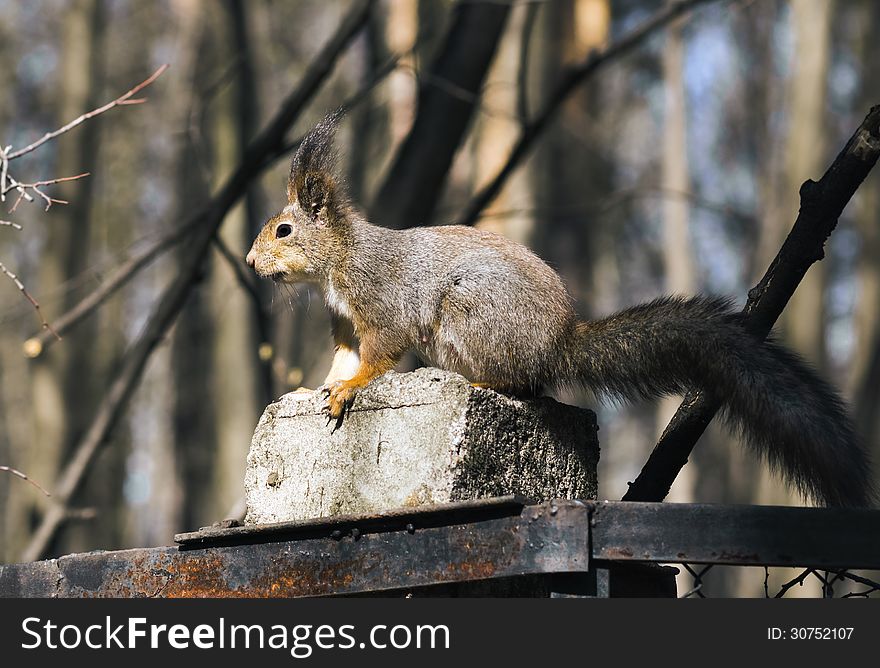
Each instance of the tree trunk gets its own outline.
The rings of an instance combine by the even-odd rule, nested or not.
[[[855,211],[857,229],[860,240],[856,270],[857,298],[854,317],[855,349],[851,362],[848,386],[852,397],[858,433],[871,450],[876,462],[880,453],[880,413],[876,410],[880,402],[880,222],[877,215],[880,210],[880,186],[875,178],[867,180],[860,188]],[[880,74],[880,44],[876,38],[876,31],[880,26],[880,7],[872,0],[863,0],[857,10],[862,33],[859,46],[862,66],[862,88],[857,109],[857,114],[878,103],[876,83]]]
[[[215,257],[210,273],[211,302],[215,325],[211,363],[214,395],[215,438],[214,473],[209,487],[212,495],[210,507],[215,519],[221,519],[242,498],[245,462],[252,435],[262,409],[270,400],[267,370],[259,359],[258,352],[262,337],[258,333],[259,312],[248,292],[240,287],[235,273],[228,262]],[[212,171],[215,188],[225,180],[238,163],[254,131],[258,106],[255,93],[248,22],[242,0],[229,0],[215,28],[216,38],[220,43],[235,45],[235,55],[239,60],[237,74],[229,86],[218,93],[212,104],[212,121],[211,143],[215,148]],[[252,190],[245,198],[243,205],[235,208],[227,217],[220,233],[221,239],[241,262],[242,249],[249,247],[255,228],[260,227],[256,192]]]
[[[827,95],[827,78],[830,56],[830,40],[832,0],[814,0],[810,2],[795,2],[790,5],[794,40],[792,67],[788,81],[786,106],[788,119],[783,151],[783,173],[765,238],[764,257],[773,257],[787,234],[798,211],[800,186],[807,179],[822,176],[826,161],[826,143],[825,102]],[[811,267],[793,296],[781,318],[781,328],[786,341],[792,348],[803,356],[823,374],[826,370],[825,332],[826,312],[824,295],[827,283],[825,262],[818,262]],[[778,480],[762,466],[759,497],[762,503],[801,504],[800,498],[779,484]]]
[[[455,15],[439,54],[429,70],[423,74],[423,82],[419,88],[418,112],[413,125],[398,152],[370,211],[373,221],[389,227],[400,228],[429,224],[444,186],[451,163],[480,100],[482,86],[504,29],[509,11],[509,4],[459,2],[454,9]]]
[[[663,52],[664,100],[664,121],[662,163],[663,219],[663,251],[665,278],[665,292],[669,294],[687,295],[694,294],[697,288],[689,223],[689,202],[685,194],[691,191],[687,145],[686,95],[684,77],[684,45],[682,23],[677,22],[668,28]],[[693,458],[677,477],[668,499],[675,502],[690,502],[694,500],[695,481],[699,475],[697,462]],[[681,403],[681,397],[668,397],[658,402],[657,415],[658,434],[662,432]]]
[[[172,345],[172,362],[174,402],[172,425],[181,488],[180,527],[196,528],[217,520],[212,503],[214,496],[213,484],[217,459],[216,384],[212,376],[214,343],[216,332],[210,299],[205,283],[209,271],[206,266],[199,280],[201,284],[193,290],[174,327]],[[193,58],[187,71],[181,74],[187,82],[185,102],[179,127],[187,129],[180,148],[176,173],[177,220],[184,220],[192,210],[192,202],[207,201],[210,195],[210,145],[203,138],[211,135],[202,95],[229,61],[225,56],[218,63],[211,37],[215,22],[197,14],[197,20],[187,24],[191,30]],[[176,4],[179,12],[194,12],[198,9],[185,2]],[[190,251],[185,243],[178,252],[182,261]]]
[[[33,443],[40,443],[40,451],[30,469],[30,474],[45,481],[52,481],[73,444],[77,441],[93,411],[101,378],[94,372],[101,346],[95,346],[97,323],[93,318],[70,333],[65,342],[32,361],[35,430]],[[67,7],[63,24],[59,92],[56,126],[60,126],[99,104],[103,92],[105,13],[104,0],[78,0]],[[57,290],[75,284],[90,264],[94,177],[58,185],[59,198],[69,201],[69,205],[56,205],[46,216],[53,224],[46,224],[46,245],[41,258],[39,284],[42,291]],[[57,176],[67,176],[97,169],[101,119],[95,119],[58,143]],[[117,452],[101,461],[107,477],[102,485],[79,495],[77,501],[85,499],[100,506],[103,513],[113,513],[121,493],[121,467],[125,457]],[[90,538],[72,526],[58,538],[51,552],[89,549],[93,544]],[[65,288],[59,311],[65,311],[76,303],[91,283],[87,283],[78,289]],[[113,545],[116,523],[105,515],[100,528],[89,526],[91,532],[107,532],[97,538]]]

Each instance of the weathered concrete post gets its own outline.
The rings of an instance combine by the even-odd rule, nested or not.
[[[475,388],[459,375],[426,367],[410,374],[387,373],[358,395],[341,426],[334,431],[321,411],[322,397],[315,393],[288,393],[266,409],[255,432],[248,457],[245,481],[248,524],[289,521],[345,514],[377,513],[394,508],[518,493],[537,501],[553,498],[596,498],[596,467],[599,453],[595,413],[548,399],[516,400],[489,390]]]

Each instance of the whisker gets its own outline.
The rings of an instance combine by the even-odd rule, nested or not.
[[[295,310],[294,302],[296,295],[296,291],[295,287],[290,284],[285,283],[284,285],[287,296],[287,302],[290,310]]]

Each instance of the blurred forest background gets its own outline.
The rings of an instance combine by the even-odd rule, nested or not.
[[[675,19],[642,31],[641,26],[669,6],[651,0],[378,0],[368,5],[340,0],[34,0],[1,0],[0,143],[18,148],[123,93],[167,62],[172,67],[138,95],[146,103],[110,109],[14,163],[16,179],[31,182],[90,171],[89,177],[43,189],[68,205],[23,202],[8,214],[15,192],[7,196],[0,218],[23,227],[0,226],[0,263],[19,277],[53,327],[85,299],[108,297],[55,340],[13,282],[0,275],[0,463],[24,472],[54,494],[51,498],[11,474],[0,473],[0,561],[14,561],[75,551],[169,544],[172,534],[243,513],[243,471],[251,434],[264,405],[291,388],[320,385],[332,357],[329,323],[319,294],[304,286],[292,294],[253,279],[242,259],[263,221],[282,206],[290,146],[330,109],[350,104],[339,138],[352,197],[378,223],[394,226],[471,222],[528,244],[562,273],[584,317],[597,316],[668,292],[732,294],[741,304],[776,252],[797,214],[799,184],[822,173],[873,104],[880,103],[880,4],[872,0],[754,0],[699,2]],[[827,258],[812,268],[779,323],[784,338],[842,389],[873,452],[880,450],[880,207],[876,172],[860,188],[827,246]],[[673,488],[674,501],[802,504],[725,433],[712,427]],[[601,497],[621,498],[679,402],[600,408]],[[493,198],[475,197],[502,169],[523,136],[526,149]],[[245,148],[274,117],[274,134],[250,152]],[[589,396],[564,395],[562,400],[593,406]],[[637,31],[628,49],[613,50]]]

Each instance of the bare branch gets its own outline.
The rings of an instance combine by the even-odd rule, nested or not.
[[[194,217],[182,224],[180,228],[165,235],[118,267],[100,286],[67,312],[55,320],[53,325],[59,334],[63,335],[99,307],[120,288],[124,287],[139,271],[147,266],[160,255],[180,243],[198,223],[198,218]],[[341,107],[351,110],[368,99],[368,93],[390,74],[397,66],[403,54],[390,57],[388,62],[376,71],[375,75],[348,99]],[[24,344],[24,354],[31,358],[39,356],[56,340],[46,332],[40,332],[27,340]],[[288,154],[298,146],[300,138],[293,141],[283,143],[268,152],[259,168],[260,172],[270,166],[281,157]]]
[[[98,517],[98,512],[96,508],[92,507],[87,507],[85,508],[67,508],[65,517],[67,521],[91,521]]]
[[[131,99],[135,94],[152,83],[168,69],[169,64],[163,64],[149,77],[116,99],[104,105],[82,115],[58,129],[47,133],[38,140],[23,148],[11,153],[6,151],[4,156],[0,156],[0,160],[4,157],[7,162],[18,158],[35,150],[47,142],[67,132],[88,120],[108,111],[117,106],[145,103],[145,98]]]
[[[755,215],[722,202],[718,202],[707,199],[694,192],[658,187],[635,187],[622,189],[611,193],[604,197],[582,202],[574,202],[564,205],[549,204],[532,206],[479,212],[477,220],[505,219],[517,215],[526,215],[542,217],[561,215],[570,216],[599,216],[606,215],[618,207],[639,199],[650,198],[666,199],[671,198],[686,200],[695,207],[717,215],[748,223],[756,223]]]
[[[130,258],[114,270],[112,274],[102,281],[99,287],[84,298],[72,308],[54,321],[54,327],[59,336],[64,334],[99,307],[143,268],[147,266],[162,253],[172,248],[191,233],[199,222],[199,218],[193,218],[160,238]],[[57,339],[44,331],[24,341],[23,350],[26,357],[35,358],[44,352]]]
[[[68,201],[51,197],[42,191],[41,188],[50,185],[77,180],[89,176],[91,172],[85,172],[77,175],[38,181],[31,183],[23,183],[19,182],[7,173],[7,177],[9,184],[4,191],[0,192],[0,200],[5,201],[5,197],[6,193],[12,190],[17,190],[19,195],[14,204],[9,211],[10,214],[15,212],[19,204],[27,195],[28,188],[42,198],[46,203],[45,211],[48,211],[53,203],[62,204],[68,204]],[[27,199],[33,201],[32,197]]]
[[[339,106],[347,113],[369,99],[369,93],[392,72],[399,67],[402,59],[415,50],[416,44],[409,49],[389,58],[385,64],[378,68],[368,82],[346,100]],[[294,140],[281,145],[267,155],[261,169],[269,166],[282,156],[287,155],[294,151],[300,144],[302,137],[298,137]]]
[[[22,472],[9,466],[0,465],[0,472],[6,472],[18,477],[23,480],[24,480],[32,485],[40,491],[46,496],[51,498],[51,494],[34,480]]]
[[[259,292],[259,288],[254,279],[255,274],[249,270],[240,256],[235,254],[221,238],[218,236],[214,238],[214,244],[221,256],[231,268],[235,276],[236,280],[248,295],[253,303],[255,308],[261,319],[268,321],[269,315],[265,306],[264,301]]]
[[[19,150],[13,152],[11,146],[6,146],[0,149],[0,201],[5,202],[7,193],[14,191],[18,192],[18,196],[8,213],[14,213],[23,200],[33,202],[35,194],[45,202],[45,211],[49,210],[53,204],[68,204],[66,200],[58,199],[44,192],[43,187],[80,179],[90,175],[86,172],[72,176],[40,180],[29,183],[20,182],[9,173],[9,162],[30,153],[49,141],[65,133],[90,119],[118,106],[143,103],[145,98],[132,99],[135,94],[153,82],[168,68],[167,64],[162,66],[149,77],[119,97],[103,106],[86,113],[54,131],[46,133],[42,138]],[[10,279],[34,307],[40,319],[44,331],[60,341],[60,335],[43,316],[38,302],[26,289],[17,276],[0,263],[0,271]],[[3,224],[21,230],[19,225],[3,221]]]
[[[265,156],[283,145],[286,133],[332,71],[338,59],[367,21],[374,0],[366,0],[355,5],[326,45],[308,67],[298,86],[284,101],[267,127],[253,140],[235,171],[196,217],[198,223],[190,243],[189,252],[172,284],[166,289],[148,320],[140,337],[126,355],[98,408],[91,423],[76,446],[56,485],[56,493],[59,503],[48,509],[22,555],[23,561],[32,561],[42,556],[57,531],[67,519],[65,507],[79,487],[89,466],[120,418],[138,383],[146,363],[173,323],[194,286],[214,237],[226,214],[245,192],[265,161]]]
[[[880,156],[880,105],[873,107],[818,183],[808,180],[800,188],[801,207],[791,231],[761,281],[751,290],[745,308],[747,328],[760,340],[765,339],[810,266],[824,257],[824,244],[835,228],[842,211]],[[626,501],[663,501],[703,432],[720,408],[720,401],[701,392],[689,392],[667,427],[642,470],[622,499]]]
[[[17,275],[13,273],[0,261],[0,272],[6,275],[15,285],[26,299],[31,303],[40,319],[43,329],[48,332],[53,336],[60,340],[60,336],[57,332],[48,322],[43,315],[39,304],[35,298],[29,293]]]
[[[7,185],[8,167],[8,153],[13,146],[9,145],[0,149],[0,201],[5,201],[5,194]]]
[[[530,151],[535,141],[552,119],[561,105],[577,87],[607,64],[632,51],[660,29],[679,17],[689,12],[699,5],[716,0],[679,0],[665,5],[637,27],[600,51],[593,51],[584,62],[570,70],[550,96],[534,119],[523,125],[518,139],[505,163],[493,179],[472,198],[459,218],[458,223],[464,225],[473,225],[477,220],[481,211],[493,201],[509,177]]]
[[[797,576],[788,582],[783,584],[775,596],[775,598],[783,598],[788,591],[795,586],[802,586],[805,581],[811,574],[815,574],[815,570],[807,568]]]

